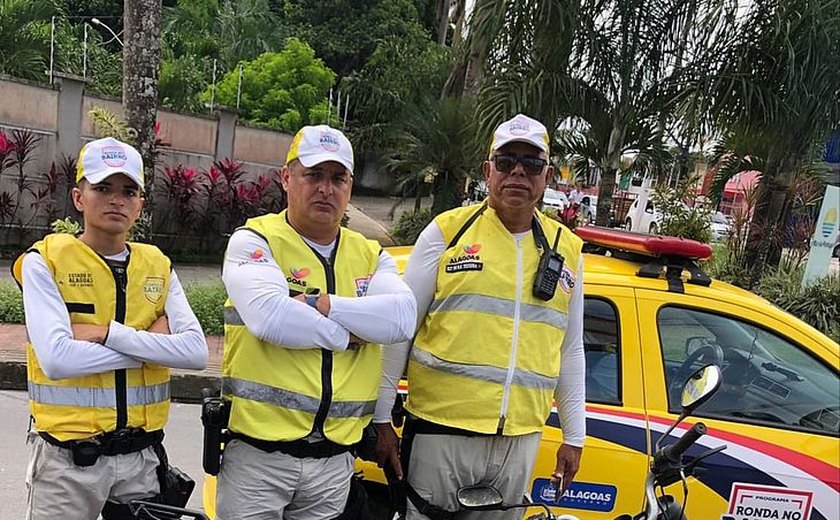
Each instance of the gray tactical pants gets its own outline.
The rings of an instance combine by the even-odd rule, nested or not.
[[[72,450],[51,445],[34,432],[30,432],[27,441],[30,447],[30,458],[26,476],[27,496],[27,520],[54,520],[61,519],[96,520],[107,500],[126,505],[130,500],[149,498],[159,494],[159,483],[156,471],[161,462],[151,446],[139,452],[112,456],[101,456],[94,465],[86,467],[77,466],[73,461]]]
[[[519,436],[482,436],[470,437],[455,435],[423,434],[415,435],[411,451],[408,472],[408,481],[421,497],[438,506],[450,511],[455,511],[459,508],[456,497],[457,490],[462,487],[481,483],[491,485],[501,492],[505,503],[520,503],[530,481],[541,436],[541,432]],[[508,512],[496,512],[486,511],[466,513],[458,517],[466,520],[511,520],[521,518],[524,510],[516,509]],[[428,518],[419,513],[409,499],[407,514],[407,520],[419,520]]]
[[[334,518],[343,512],[347,501],[353,469],[354,459],[349,452],[326,458],[298,458],[278,452],[268,453],[235,438],[226,446],[218,479],[217,496],[217,520],[326,520]]]

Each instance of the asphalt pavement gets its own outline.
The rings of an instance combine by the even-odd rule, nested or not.
[[[25,519],[26,491],[24,483],[30,450],[25,443],[29,420],[27,397],[24,392],[10,391],[0,391],[0,414],[5,425],[0,431],[0,444],[2,448],[0,460],[0,519]],[[187,508],[202,510],[201,491],[203,485],[204,475],[201,465],[202,433],[200,418],[200,406],[191,404],[172,403],[164,442],[171,464],[183,470],[196,481],[196,486]]]

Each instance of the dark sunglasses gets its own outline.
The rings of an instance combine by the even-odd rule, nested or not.
[[[520,156],[501,154],[493,156],[494,165],[496,170],[504,174],[508,174],[513,171],[517,163],[521,164],[526,175],[534,176],[542,173],[547,164],[546,160],[538,157],[528,156]]]

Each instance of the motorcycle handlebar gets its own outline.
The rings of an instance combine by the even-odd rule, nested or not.
[[[671,463],[676,464],[680,462],[683,454],[702,436],[707,433],[707,427],[702,423],[696,423],[690,429],[686,431],[678,441],[673,444],[668,446],[662,450],[662,455]]]

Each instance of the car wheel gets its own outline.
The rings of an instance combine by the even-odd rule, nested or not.
[[[836,245],[838,246],[835,246],[832,253],[833,257],[835,257],[840,258],[840,245]]]
[[[650,226],[649,230],[649,234],[653,234],[653,235],[657,234],[658,230],[656,223],[652,223]]]

